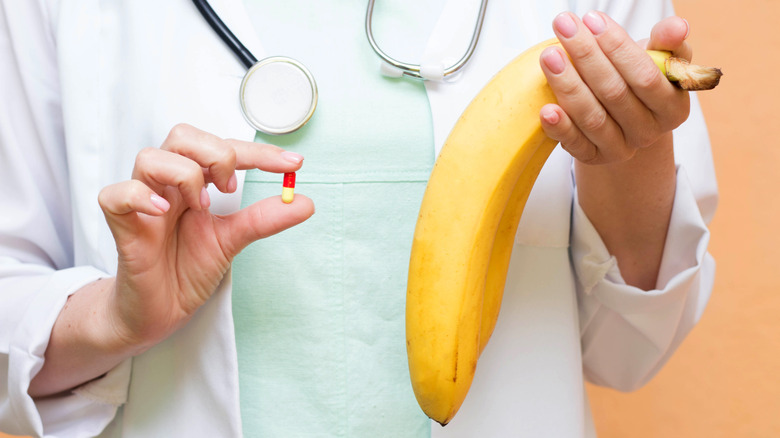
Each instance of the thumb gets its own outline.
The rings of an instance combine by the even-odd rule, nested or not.
[[[220,243],[226,256],[231,259],[247,246],[257,240],[271,236],[303,222],[314,214],[314,205],[311,199],[298,193],[290,204],[283,203],[280,196],[266,198],[229,215],[218,217],[217,226],[217,232]]]
[[[675,16],[664,18],[652,28],[650,38],[641,42],[645,44],[645,48],[649,50],[663,50],[673,52],[674,56],[690,61],[692,56],[692,49],[685,40],[688,36],[690,32],[690,26],[686,19]]]

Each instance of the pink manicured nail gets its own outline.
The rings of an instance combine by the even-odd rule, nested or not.
[[[551,125],[554,125],[560,122],[560,117],[558,113],[554,109],[547,107],[543,107],[541,111],[541,115],[545,122]]]
[[[586,14],[583,18],[583,22],[593,35],[598,35],[602,33],[606,30],[606,23],[601,15],[595,11],[591,11]]]
[[[237,182],[237,177],[235,173],[236,172],[234,172],[229,179],[227,183],[227,189],[228,193],[232,193],[236,191],[238,183]]]
[[[544,63],[549,70],[554,74],[559,74],[563,72],[565,68],[565,63],[563,57],[558,49],[553,47],[545,49],[542,53],[541,58]]]
[[[206,187],[204,186],[201,191],[200,196],[200,203],[202,208],[205,209],[209,208],[210,204],[210,198]]]
[[[150,197],[150,201],[151,201],[153,205],[163,212],[167,212],[169,210],[170,206],[169,202],[165,199],[162,197],[158,195],[153,193]]]
[[[577,25],[569,13],[565,12],[560,14],[554,19],[553,24],[554,29],[558,31],[563,37],[567,38],[571,38],[576,34],[577,30]]]
[[[299,154],[293,152],[287,151],[281,152],[281,156],[286,160],[293,163],[298,164],[303,161],[303,156]]]

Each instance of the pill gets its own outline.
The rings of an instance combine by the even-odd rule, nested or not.
[[[282,200],[285,203],[291,203],[294,198],[294,191],[296,174],[294,171],[289,173],[284,173],[283,181]]]

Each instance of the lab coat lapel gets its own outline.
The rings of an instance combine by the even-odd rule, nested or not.
[[[170,338],[134,360],[134,374],[140,377],[132,380],[129,396],[137,401],[125,407],[125,435],[130,436],[151,436],[156,431],[170,430],[181,436],[200,436],[209,435],[240,436],[241,430],[238,389],[238,377],[232,320],[231,283],[229,273],[213,296],[189,323]],[[159,81],[159,86],[171,97],[165,101],[166,109],[156,120],[161,121],[156,134],[161,135],[176,123],[183,121],[223,137],[252,141],[255,133],[244,121],[238,109],[238,90],[245,68],[217,36],[189,1],[159,3],[150,0],[145,8],[149,10],[165,9],[167,17],[151,25],[135,23],[133,30],[170,26],[171,30],[165,39],[174,41],[171,47],[161,51],[154,51],[149,65],[161,65],[160,71],[177,72]],[[250,40],[245,16],[239,12],[243,5],[240,1],[211,0],[212,6],[222,19],[251,50],[257,50]],[[227,213],[240,208],[241,190],[231,196],[219,193],[211,185],[212,212]],[[178,411],[176,415],[164,416],[153,411],[158,408],[153,395],[162,391],[170,396],[161,407]],[[144,7],[135,0],[126,2],[125,7],[138,11]],[[150,402],[137,402],[148,397]],[[188,418],[185,425],[180,418]],[[209,415],[196,415],[206,411]],[[238,177],[243,180],[243,171]]]
[[[137,152],[144,147],[159,146],[175,123],[185,122],[224,137],[252,140],[255,133],[243,120],[237,105],[239,85],[245,69],[214,33],[189,1],[158,2],[153,0],[99,1],[62,1],[58,36],[64,119],[71,169],[71,184],[79,189],[73,191],[77,263],[98,266],[110,274],[116,271],[116,251],[113,240],[95,200],[101,187],[129,178]],[[147,437],[166,431],[182,436],[240,436],[238,382],[231,309],[229,275],[213,297],[186,326],[167,340],[134,359],[127,403],[106,433],[120,429],[125,437]],[[213,0],[212,5],[226,23],[259,58],[263,54],[245,15],[242,0]],[[212,193],[213,210],[219,212],[234,211],[240,204],[240,192],[231,197]]]
[[[532,45],[552,36],[550,26],[535,22],[539,16],[550,15],[550,23],[555,13],[566,9],[566,3],[562,1],[541,5],[532,1],[491,0],[488,6],[482,33],[473,57],[456,79],[443,83],[425,82],[434,121],[434,136],[437,156],[455,122],[473,97],[497,72],[513,58]],[[530,196],[519,227],[516,239],[518,243],[540,246],[568,247],[572,192],[571,157],[560,148],[556,148],[543,169]],[[461,57],[470,40],[480,0],[449,0],[429,40],[422,59],[424,63],[451,65]],[[536,12],[534,8],[545,8]]]

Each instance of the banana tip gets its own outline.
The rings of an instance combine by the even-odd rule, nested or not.
[[[686,60],[680,58],[672,57],[667,59],[666,63],[667,77],[680,88],[691,91],[706,90],[715,88],[719,83],[720,79],[723,74],[721,69],[713,67],[707,67],[691,64]]]

